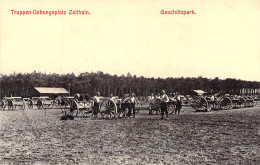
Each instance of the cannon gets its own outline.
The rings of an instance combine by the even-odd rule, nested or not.
[[[71,106],[72,101],[75,99],[73,96],[67,96],[69,97],[65,97],[61,98],[59,105],[60,108],[63,109],[69,109]]]
[[[74,98],[75,99],[71,99],[69,104],[70,106],[69,110],[69,114],[70,114],[75,117],[81,114],[86,117],[95,115],[94,114],[94,99],[92,98],[88,101],[84,100],[80,101],[79,100]],[[99,104],[99,112],[98,112],[101,116],[103,118],[109,118],[116,117],[117,111],[117,106],[115,102],[108,97],[101,97]]]
[[[244,98],[240,96],[234,96],[230,98],[232,102],[232,108],[244,108],[246,106],[246,102],[245,98]]]
[[[131,103],[121,101],[123,100],[116,96],[113,97],[100,97],[100,102],[97,104],[99,105],[98,109],[99,109],[97,113],[102,117],[100,118],[114,118],[126,116],[126,109],[129,109]],[[69,113],[75,117],[81,114],[86,117],[95,115],[94,114],[94,98],[90,98],[87,102],[87,100],[79,101],[78,99],[74,99],[70,101],[70,104]],[[140,103],[136,103],[135,108],[136,106],[136,113],[138,113],[139,112],[141,108],[141,104]]]
[[[225,96],[223,96],[213,99],[201,96],[200,96],[193,98],[193,99],[191,104],[193,108],[197,111],[204,111],[208,112],[212,110],[213,109],[220,110],[224,110],[231,109],[232,107],[232,102],[230,98]]]
[[[156,99],[151,99],[153,100],[149,100],[149,105],[150,113],[153,114],[153,113],[158,114],[161,112],[160,107],[160,100]]]
[[[41,97],[32,97],[28,102],[28,108],[30,109],[32,109],[36,106],[39,110],[40,108],[38,102],[40,98]]]
[[[176,108],[177,100],[175,97],[169,97],[169,102],[167,104],[168,113],[171,114],[173,114],[174,113]]]
[[[257,103],[252,96],[245,96],[243,97],[245,101],[245,107],[252,107],[256,106]]]
[[[103,97],[101,100],[100,106],[99,108],[99,112],[102,118],[109,118],[118,117],[119,114],[117,113],[120,113],[120,108],[118,104],[116,103],[117,101],[112,98],[108,97]]]
[[[1,102],[2,102],[1,105],[1,106],[4,110],[7,106],[8,108],[8,110],[12,110],[19,109],[24,110],[25,108],[26,103],[25,102],[22,97],[8,97],[4,98]]]
[[[149,100],[149,106],[150,112],[152,115],[155,111],[156,114],[160,114],[161,110],[160,103],[161,103],[160,99],[156,98],[152,99]],[[176,106],[177,101],[175,97],[169,97],[169,102],[167,102],[167,106],[168,112],[169,114],[173,114],[175,112]]]
[[[28,101],[28,107],[29,109],[33,109],[36,105],[37,109],[41,109],[52,108],[54,103],[54,101],[47,96],[42,96],[40,97],[33,97],[29,100]]]
[[[130,102],[125,100],[125,101],[117,96],[115,96],[112,98],[109,99],[111,100],[116,104],[117,108],[116,107],[117,111],[116,116],[119,117],[125,117],[128,115],[125,113],[129,112],[126,110],[130,110],[132,102],[131,104]],[[140,101],[136,100],[138,101],[135,104],[135,114],[138,114],[140,111],[142,107],[142,103],[141,105]]]
[[[75,117],[77,117],[80,112],[83,116],[87,117],[88,116],[93,116],[93,112],[94,113],[92,101],[85,101],[87,100],[80,101],[76,100],[78,99],[67,98],[65,103],[65,109],[68,104],[69,106],[69,114],[70,114]]]
[[[40,109],[52,108],[53,107],[53,103],[54,101],[47,96],[41,96],[43,97],[39,97],[39,99],[37,101],[37,108]]]
[[[31,98],[23,98],[23,100],[24,100],[27,107],[28,107],[30,99]]]
[[[196,97],[192,98],[191,102],[191,106],[197,111],[210,111],[211,109],[209,107],[208,102],[204,97],[200,96],[198,97]]]

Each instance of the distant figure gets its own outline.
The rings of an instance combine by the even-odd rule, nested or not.
[[[113,98],[113,94],[110,94],[109,98],[110,97],[111,100]]]
[[[180,114],[180,111],[182,107],[182,101],[180,96],[177,92],[176,94],[176,102],[177,100],[175,111],[175,115],[176,113]]]
[[[65,114],[61,116],[60,120],[69,120],[67,119],[71,120],[74,120],[74,116],[67,114],[66,110],[65,113]]]
[[[160,93],[157,93],[157,95],[155,97],[156,100],[160,100],[161,98],[161,97]]]
[[[62,95],[59,102],[60,102],[60,106],[61,106],[62,113],[64,113],[66,104],[65,100],[63,95]]]
[[[94,97],[94,116],[97,120],[98,117],[98,114],[101,101],[100,92],[97,92],[95,96]]]
[[[78,93],[74,95],[74,99],[78,102],[80,97],[80,93],[79,95]]]
[[[153,100],[155,98],[154,93],[151,93],[150,101],[151,100]]]
[[[166,119],[168,120],[169,119],[168,114],[167,104],[169,101],[169,99],[165,92],[165,90],[162,90],[161,93],[160,101],[161,101],[160,105],[161,109],[161,115],[162,115],[161,119],[165,118],[164,117],[164,113],[166,113]]]
[[[215,100],[215,96],[213,94],[210,99],[213,100]]]
[[[152,112],[152,107],[155,103],[153,102],[155,102],[155,98],[154,93],[151,93],[151,96],[149,98],[149,106],[150,104],[149,109],[149,113],[151,116]]]
[[[170,93],[169,96],[169,101],[174,101],[175,97],[175,94],[174,93]]]
[[[161,105],[160,107],[161,98],[161,94],[159,93],[158,92],[156,96],[155,94],[154,101],[154,105],[157,105],[158,103],[159,107],[156,107],[156,115],[160,112],[161,108],[160,109]]]

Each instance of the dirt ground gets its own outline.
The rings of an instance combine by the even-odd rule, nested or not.
[[[196,112],[192,109],[184,106],[181,115],[170,115],[170,120],[159,120],[161,116],[155,115],[148,115],[148,111],[144,110],[140,112],[135,119],[99,120],[93,120],[89,118],[78,117],[74,120],[60,121],[61,111],[57,109],[37,110],[28,110],[30,109],[10,111],[6,110],[0,110],[0,164],[259,164],[260,160],[260,107],[258,103],[257,107],[251,108],[205,112]]]

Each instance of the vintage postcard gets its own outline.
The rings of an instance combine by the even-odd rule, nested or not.
[[[217,0],[213,1],[197,0],[79,0],[0,0],[0,164],[259,164],[260,112],[260,0]]]

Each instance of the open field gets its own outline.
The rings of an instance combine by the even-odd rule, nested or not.
[[[0,164],[138,164],[246,164],[259,164],[260,160],[260,108],[258,104],[258,107],[232,110],[205,112],[196,112],[188,107],[184,107],[181,116],[170,115],[170,120],[159,120],[160,116],[152,115],[147,115],[148,111],[144,110],[134,119],[101,120],[93,120],[89,118],[78,117],[74,120],[62,121],[59,119],[61,115],[61,111],[57,109],[37,110],[18,110],[12,111],[4,110],[0,110]]]

